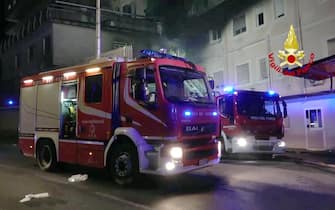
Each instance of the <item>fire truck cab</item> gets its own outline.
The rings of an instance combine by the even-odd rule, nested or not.
[[[217,97],[217,105],[219,110],[220,122],[221,136],[224,143],[224,151],[228,153],[243,153],[272,154],[283,153],[286,145],[284,141],[281,140],[284,135],[284,129],[283,120],[287,115],[287,110],[285,101],[281,100],[279,95],[273,91],[263,92],[259,91],[237,90],[231,87],[226,87],[224,90],[224,94]]]
[[[139,59],[129,62],[106,61],[69,67],[41,73],[23,78],[21,84],[19,132],[19,148],[24,155],[36,158],[39,166],[42,170],[53,170],[59,162],[71,163],[100,168],[106,167],[111,173],[117,183],[124,184],[132,182],[138,173],[146,173],[164,175],[177,174],[219,163],[220,144],[217,140],[218,128],[218,121],[215,102],[205,73],[201,68],[182,58],[149,50],[143,50]]]

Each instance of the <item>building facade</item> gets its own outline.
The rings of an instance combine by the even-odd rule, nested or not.
[[[221,5],[222,23],[213,24],[208,28],[206,38],[202,45],[195,46],[192,51],[197,53],[192,55],[196,61],[205,67],[209,75],[213,76],[218,91],[222,91],[225,86],[233,86],[237,89],[266,90],[273,90],[284,96],[299,95],[288,99],[288,106],[289,116],[286,120],[286,139],[289,147],[294,148],[323,150],[335,148],[335,135],[332,130],[335,123],[334,107],[330,106],[333,95],[316,98],[309,95],[323,91],[329,91],[331,87],[331,80],[327,79],[318,81],[290,76],[286,76],[270,67],[268,55],[273,52],[275,57],[275,62],[279,65],[280,61],[277,55],[279,50],[284,50],[284,43],[288,35],[290,24],[294,26],[300,50],[304,50],[305,54],[304,63],[308,62],[311,52],[315,55],[315,61],[335,54],[335,0],[263,0],[238,11],[225,21],[224,14],[230,11],[224,6],[225,0]],[[309,125],[313,120],[318,122],[314,127]],[[211,14],[216,8],[206,11]],[[220,19],[220,11],[215,18]],[[327,120],[321,122],[322,118]]]
[[[6,99],[11,98],[18,99],[18,83],[21,77],[52,69],[59,67],[68,66],[86,62],[96,56],[96,33],[95,29],[96,21],[96,12],[94,2],[85,0],[59,1],[52,0],[48,1],[33,1],[7,0],[5,4],[5,15],[7,23],[5,28],[7,37],[0,42],[1,88],[1,105],[6,104]],[[147,48],[159,48],[162,39],[161,34],[161,24],[156,19],[145,17],[146,0],[102,0],[101,3],[101,52],[103,53],[121,47],[131,45],[135,55],[140,49]],[[24,10],[29,6],[30,10]]]

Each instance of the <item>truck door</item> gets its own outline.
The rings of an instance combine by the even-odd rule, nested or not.
[[[111,79],[112,71],[109,69],[102,69],[98,71],[93,73],[88,73],[86,72],[80,76],[79,94],[78,103],[78,130],[77,135],[80,139],[91,140],[96,140],[105,141],[110,139],[111,133],[111,93],[112,85]]]
[[[234,125],[234,106],[233,99],[234,99],[232,95],[225,95],[219,99],[218,103],[220,115],[220,122],[221,126],[229,126]]]
[[[123,84],[125,86],[121,88],[123,91],[120,109],[121,115],[121,121],[123,122],[123,126],[128,127],[133,127],[139,131],[141,135],[146,136],[149,138],[153,136],[165,136],[169,135],[166,123],[164,119],[166,112],[163,107],[158,108],[159,104],[159,95],[157,89],[157,72],[155,72],[153,67],[149,66],[141,67],[137,67],[128,69],[127,78]]]
[[[63,139],[74,139],[76,136],[77,113],[77,81],[74,81],[70,82],[62,83],[61,90],[61,103],[60,132],[60,138]]]

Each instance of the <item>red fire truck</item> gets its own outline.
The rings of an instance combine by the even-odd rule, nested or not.
[[[185,59],[166,54],[149,50],[141,50],[142,57],[134,61],[126,62],[106,61],[58,69],[23,78],[21,85],[19,135],[19,148],[24,155],[35,157],[40,168],[47,171],[55,169],[57,163],[71,163],[100,168],[106,167],[111,173],[115,181],[120,184],[126,184],[132,182],[138,173],[146,173],[164,175],[168,175],[181,173],[218,163],[220,152],[220,144],[217,140],[218,132],[218,120],[215,103],[204,70]]]
[[[279,95],[273,91],[263,92],[259,91],[237,90],[231,87],[226,87],[224,90],[224,94],[217,97],[217,103],[219,111],[222,141],[224,142],[224,149],[227,154],[234,153],[254,153],[271,155],[284,152],[286,144],[281,140],[284,135],[283,117],[284,119],[287,115],[287,110],[285,101],[281,100]]]

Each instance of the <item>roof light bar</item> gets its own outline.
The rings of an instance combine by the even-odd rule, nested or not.
[[[42,77],[42,80],[46,82],[51,82],[53,80],[53,76],[44,76],[46,77]]]
[[[66,78],[71,77],[72,77],[76,75],[76,72],[67,72],[62,75]]]
[[[26,79],[28,80],[24,80],[23,83],[25,84],[29,84],[33,83],[33,80],[31,79]]]
[[[94,68],[89,68],[85,70],[87,73],[93,73],[98,72],[102,69],[99,67],[92,67]]]

